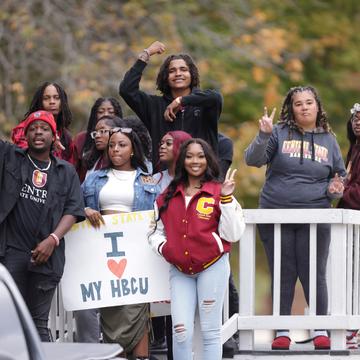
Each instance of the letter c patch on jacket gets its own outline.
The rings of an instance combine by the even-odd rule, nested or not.
[[[208,219],[210,218],[209,214],[213,213],[214,209],[215,200],[214,198],[210,198],[202,197],[198,199],[196,207],[196,211],[198,212],[198,216],[199,218]]]

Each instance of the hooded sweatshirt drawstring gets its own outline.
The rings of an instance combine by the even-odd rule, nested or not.
[[[305,135],[301,134],[301,142],[300,157],[300,164],[303,164],[303,160],[304,144],[304,136]]]
[[[311,157],[312,161],[315,161],[315,152],[314,137],[314,132],[312,132],[311,135],[311,151],[312,155]]]
[[[314,136],[314,132],[311,132],[311,157],[312,161],[315,161],[315,151]],[[300,157],[300,164],[303,164],[304,152],[304,134],[301,134],[301,140]]]

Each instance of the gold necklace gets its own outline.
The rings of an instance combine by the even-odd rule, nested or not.
[[[185,189],[185,195],[188,196],[192,196],[196,194],[199,190],[200,188],[201,190],[201,185],[197,185],[199,186],[190,186],[186,188]]]
[[[27,156],[30,161],[35,168],[41,171],[45,171],[49,170],[50,167],[52,162],[50,158],[48,165],[44,168],[43,169],[38,166],[37,166],[28,153],[27,152]]]

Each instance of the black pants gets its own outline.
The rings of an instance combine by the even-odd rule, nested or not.
[[[281,281],[280,304],[280,315],[290,315],[294,296],[294,292],[297,279],[299,278],[303,288],[306,300],[309,304],[309,224],[286,224],[281,226]],[[326,315],[328,308],[328,299],[326,277],[326,268],[329,251],[330,239],[330,225],[326,224],[317,224],[317,292],[316,315]],[[274,226],[271,224],[260,224],[258,227],[261,239],[265,249],[271,274],[273,286],[274,236]]]
[[[230,272],[229,283],[229,317],[230,317],[234,314],[239,312],[239,295],[236,286],[235,287],[232,271]]]
[[[49,342],[50,340],[48,325],[48,320],[52,299],[59,280],[43,274],[29,271],[30,263],[30,254],[18,250],[13,248],[8,248],[6,251],[5,258],[2,258],[1,261],[10,273],[14,280],[29,310],[42,341]]]

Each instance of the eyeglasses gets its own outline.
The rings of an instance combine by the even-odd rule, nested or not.
[[[114,133],[118,133],[119,132],[128,134],[132,132],[132,128],[115,127],[110,130],[110,135],[111,137]]]
[[[161,145],[167,145],[165,146],[169,147],[173,145],[173,141],[171,140],[168,140],[164,141],[160,141],[159,143],[159,147],[163,146]]]
[[[90,135],[92,139],[95,139],[96,135],[98,135],[102,136],[110,132],[110,130],[108,129],[99,129],[101,130],[96,130],[91,132]]]

